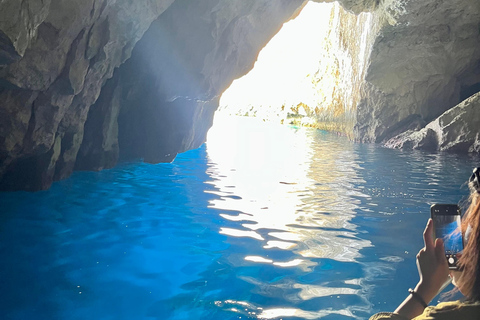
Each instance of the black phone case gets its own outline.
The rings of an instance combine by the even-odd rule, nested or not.
[[[435,204],[431,206],[431,217],[433,221],[434,225],[434,238],[437,238],[437,234],[436,217],[439,216],[461,216],[460,207],[456,204]],[[462,250],[456,252],[452,252],[446,251],[445,254],[449,267],[449,269],[454,270],[458,270],[457,263],[458,261],[457,254],[463,250],[463,236],[462,239]]]

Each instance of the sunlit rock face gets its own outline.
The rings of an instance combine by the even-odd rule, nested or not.
[[[383,22],[373,44],[362,100],[358,105],[355,132],[355,136],[359,141],[374,142],[383,142],[408,130],[419,130],[446,111],[480,90],[480,31],[479,27],[480,15],[480,2],[476,0],[438,1],[387,1],[376,11],[379,19],[383,18]],[[438,148],[443,149],[448,143],[443,141]],[[476,132],[479,125],[469,127]],[[445,139],[457,139],[452,135]]]
[[[373,14],[364,12],[357,15],[347,11],[339,3],[308,3],[296,19],[285,24],[279,34],[275,36],[261,52],[253,70],[246,76],[236,81],[232,85],[221,97],[219,112],[260,118],[265,121],[315,127],[321,129],[343,133],[352,137],[356,116],[356,107],[361,98],[361,87],[368,65],[368,59],[373,40],[375,22]]]
[[[334,5],[331,10],[327,34],[324,39],[324,49],[319,58],[318,66],[311,76],[312,85],[315,91],[316,98],[314,104],[300,103],[295,111],[304,113],[312,120],[311,124],[320,129],[342,133],[353,138],[353,130],[356,120],[356,108],[362,97],[362,87],[369,62],[369,55],[376,32],[377,19],[373,14],[363,12],[357,15],[347,11],[339,5]],[[355,6],[348,9],[355,10],[359,7]]]
[[[326,6],[325,10],[331,10],[327,34],[317,37],[311,35],[311,41],[323,42],[323,51],[318,57],[318,64],[308,76],[314,91],[313,98],[304,96],[282,104],[249,103],[239,108],[237,114],[259,116],[268,120],[272,119],[284,122],[306,125],[346,134],[356,141],[384,143],[391,138],[408,130],[418,130],[480,89],[480,49],[479,22],[480,2],[473,0],[449,1],[347,1],[339,1],[342,6]],[[311,30],[316,36],[321,31]]]

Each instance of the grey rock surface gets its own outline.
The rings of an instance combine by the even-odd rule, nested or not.
[[[480,90],[480,31],[478,25],[480,18],[480,2],[475,0],[441,1],[393,1],[384,2],[376,13],[384,22],[379,27],[370,56],[370,63],[365,80],[363,98],[357,106],[357,122],[354,133],[357,140],[367,142],[383,142],[409,128],[408,118],[415,115],[426,124],[474,93]]]
[[[456,106],[450,109],[420,130],[416,131],[407,131],[387,141],[385,145],[392,148],[419,149],[431,151],[448,151],[465,153],[466,152],[480,152],[480,136],[478,126],[480,122],[480,93],[477,93]]]
[[[150,0],[141,2],[97,0],[55,0],[49,1],[24,0],[22,1],[1,1],[0,22],[0,58],[5,57],[1,62],[0,73],[0,96],[4,98],[0,110],[0,189],[9,190],[23,189],[35,190],[48,188],[54,179],[61,179],[70,175],[75,164],[77,154],[83,139],[84,126],[90,106],[96,101],[105,82],[112,77],[114,69],[128,59],[134,46],[155,19],[169,7],[173,0]]]

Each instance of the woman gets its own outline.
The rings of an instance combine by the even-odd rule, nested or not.
[[[439,239],[433,240],[433,224],[431,218],[428,222],[423,235],[425,247],[421,249],[417,256],[417,263],[420,279],[415,289],[409,290],[410,294],[399,306],[394,313],[379,313],[371,317],[370,320],[382,320],[386,319],[401,320],[411,319],[420,320],[480,320],[480,168],[475,168],[469,182],[469,186],[471,193],[469,199],[470,203],[462,222],[462,231],[465,235],[465,247],[462,255],[459,259],[459,271],[453,271],[449,270],[444,251],[443,241]],[[433,307],[426,306],[432,300],[449,280],[449,276],[453,279],[453,283],[466,298],[464,301],[443,302]]]

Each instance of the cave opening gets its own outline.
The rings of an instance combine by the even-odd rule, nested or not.
[[[281,30],[277,33],[261,51],[253,68],[248,74],[234,81],[221,97],[218,111],[233,115],[260,117],[263,121],[283,122],[289,113],[294,112],[294,108],[300,103],[313,106],[315,102],[315,95],[312,80],[323,50],[323,41],[329,28],[330,12],[334,5],[309,2],[295,19],[285,23]]]
[[[340,133],[351,137],[355,120],[355,110],[360,97],[360,83],[364,78],[370,46],[367,36],[371,29],[372,17],[371,13],[362,13],[358,15],[345,11],[338,2],[326,3],[308,2],[296,18],[285,23],[281,29],[260,52],[253,68],[248,74],[234,81],[221,97],[215,119],[227,116],[241,116],[254,117],[266,122],[313,127],[324,130]]]

